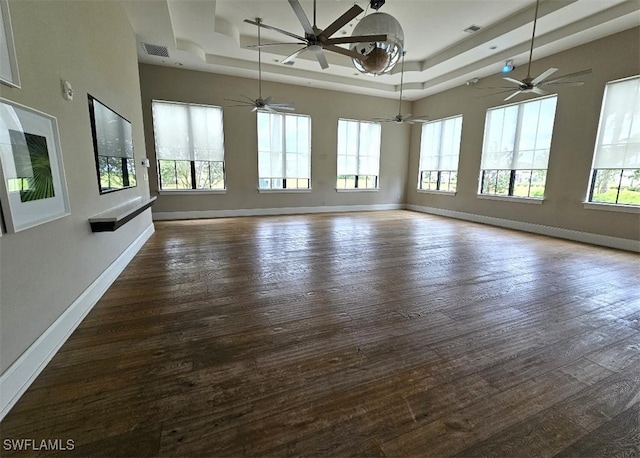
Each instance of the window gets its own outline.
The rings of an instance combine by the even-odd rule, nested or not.
[[[640,206],[640,75],[632,78],[606,84],[597,137],[588,198],[589,202]]]
[[[557,96],[552,96],[488,110],[486,117],[480,179],[480,194],[543,199],[555,113]]]
[[[337,189],[378,189],[381,135],[381,125],[377,123],[339,119],[338,124]]]
[[[158,165],[159,185],[161,190],[189,190],[204,189],[225,190],[224,147],[222,112],[221,107],[171,102],[152,101],[152,108],[156,154]]]
[[[103,104],[92,96],[88,94],[89,111],[94,150],[96,159],[99,191],[102,194],[136,186],[135,165],[131,123],[120,115]],[[34,141],[25,135],[27,144]]]
[[[462,123],[462,115],[446,119],[430,122],[423,125],[422,129],[418,189],[454,192],[456,191],[458,162]]]
[[[310,189],[311,149],[310,139],[311,121],[310,116],[262,112],[258,112],[258,155],[259,189]]]

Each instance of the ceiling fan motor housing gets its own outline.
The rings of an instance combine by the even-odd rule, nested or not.
[[[380,75],[389,72],[396,64],[399,60],[402,54],[404,45],[404,33],[402,28],[398,21],[392,16],[385,13],[377,12],[364,17],[354,28],[351,36],[379,34],[383,34],[387,36],[387,40],[383,42],[372,42],[354,43],[350,45],[350,49],[368,58],[362,60],[356,59],[352,59],[355,68],[362,73],[369,75]]]

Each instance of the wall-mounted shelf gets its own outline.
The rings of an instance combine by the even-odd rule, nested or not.
[[[147,209],[151,207],[157,198],[157,195],[147,199],[141,197],[116,207],[89,218],[92,232],[97,232],[114,231],[128,222],[140,214]]]

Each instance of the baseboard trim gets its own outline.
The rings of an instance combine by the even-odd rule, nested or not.
[[[250,209],[215,210],[201,211],[154,212],[152,214],[153,220],[159,221],[166,220],[174,220],[197,219],[251,216],[262,216],[285,215],[319,213],[347,212],[366,211],[396,210],[405,208],[405,204],[376,204],[372,205],[355,205],[333,206],[309,207],[256,208]]]
[[[527,232],[591,244],[635,252],[640,252],[640,241],[595,234],[549,226],[504,219],[432,207],[428,207],[409,204],[405,208],[413,211],[454,218],[468,221],[475,222]]]
[[[98,301],[117,278],[154,232],[154,227],[151,223],[137,238],[57,319],[44,332],[0,377],[0,420],[2,420],[28,388]]]

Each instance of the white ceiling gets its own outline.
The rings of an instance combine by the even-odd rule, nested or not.
[[[404,28],[406,53],[404,95],[405,99],[414,100],[463,84],[469,79],[499,73],[505,60],[512,59],[517,67],[527,64],[536,0],[387,0],[380,11],[393,15]],[[131,23],[138,39],[138,56],[140,62],[253,78],[257,78],[257,51],[245,47],[257,43],[257,28],[242,20],[260,18],[267,24],[304,36],[302,28],[287,0],[123,0]],[[640,25],[640,0],[541,0],[533,60],[636,26]],[[262,71],[264,80],[394,98],[398,97],[400,82],[400,65],[391,74],[374,77],[358,73],[348,57],[325,51],[331,67],[323,71],[311,53],[303,53],[291,67],[278,62],[296,50],[297,46],[268,47],[262,50]],[[317,23],[320,28],[326,27],[355,3],[370,13],[369,0],[317,0]],[[141,42],[168,47],[170,58],[146,55]],[[262,42],[291,41],[288,37],[273,31],[262,29]],[[309,18],[313,23],[313,0],[299,0]],[[349,35],[364,13],[334,35]],[[471,25],[481,26],[480,31],[471,34],[463,31]]]

